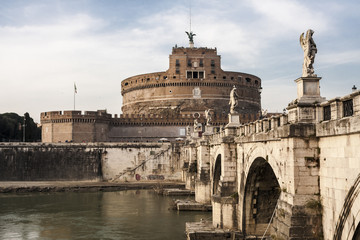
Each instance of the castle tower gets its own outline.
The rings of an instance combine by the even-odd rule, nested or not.
[[[190,42],[190,47],[173,47],[172,52],[169,58],[169,67],[168,71],[137,75],[123,80],[121,84],[123,100],[122,112],[125,114],[157,114],[161,115],[176,114],[203,114],[206,109],[213,109],[216,115],[223,114],[225,117],[229,112],[229,94],[234,85],[236,86],[239,99],[236,111],[240,114],[240,117],[245,114],[254,116],[260,112],[260,100],[261,78],[247,73],[224,71],[221,68],[221,58],[217,53],[217,49],[203,47],[195,48],[191,37],[195,35],[191,32],[186,34],[188,34]]]

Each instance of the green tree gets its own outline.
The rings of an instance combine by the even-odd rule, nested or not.
[[[41,128],[37,127],[37,125],[30,116],[29,113],[24,113],[24,117],[14,113],[4,113],[0,115],[0,141],[23,141],[23,129],[24,119],[25,117],[25,137],[26,141],[31,141],[29,142],[37,141],[41,140]]]

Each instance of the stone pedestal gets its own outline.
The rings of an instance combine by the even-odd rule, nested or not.
[[[307,104],[320,103],[326,100],[322,97],[320,95],[320,86],[319,82],[321,78],[322,77],[301,77],[295,80],[297,84],[297,97],[298,103],[309,103]]]
[[[238,113],[231,113],[227,116],[229,116],[229,123],[224,127],[227,128],[232,127],[236,127],[240,126],[240,118]]]
[[[311,123],[316,121],[316,105],[320,103],[325,101],[325,98],[320,96],[320,86],[319,82],[322,77],[301,77],[295,80],[297,84],[297,99],[290,103],[287,108],[289,112],[288,119],[290,123],[302,122],[307,123]]]
[[[213,133],[214,127],[210,125],[206,125],[205,128],[205,132],[202,134],[206,136],[207,135],[212,135]]]

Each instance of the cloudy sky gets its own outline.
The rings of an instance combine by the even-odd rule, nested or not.
[[[77,86],[76,109],[81,110],[107,109],[110,114],[121,114],[121,80],[137,74],[168,70],[168,57],[174,45],[189,46],[185,31],[189,30],[189,5],[192,10],[192,31],[197,34],[194,39],[196,47],[216,47],[221,56],[223,70],[246,72],[259,76],[263,81],[262,106],[270,111],[281,111],[292,100],[296,98],[296,85],[293,80],[301,76],[303,56],[303,52],[299,44],[299,35],[311,27],[315,32],[314,37],[318,50],[315,61],[315,73],[322,77],[321,84],[321,95],[328,99],[349,94],[353,85],[360,86],[360,1],[356,0],[339,1],[329,0],[190,0],[152,0],[0,0],[0,112],[15,112],[21,115],[27,111],[38,122],[40,112],[73,109],[74,81]]]

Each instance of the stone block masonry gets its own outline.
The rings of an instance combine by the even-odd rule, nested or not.
[[[60,143],[55,144],[33,143],[2,143],[0,146],[0,181],[66,181],[81,180],[102,181],[100,180],[111,181],[166,180],[181,180],[181,170],[182,164],[177,156],[178,144],[162,143],[122,143],[90,144]]]
[[[84,146],[60,145],[28,144],[0,144],[0,181],[33,181],[64,180],[98,180],[102,179],[102,169],[101,160],[103,150],[99,148],[95,149],[88,149]]]

